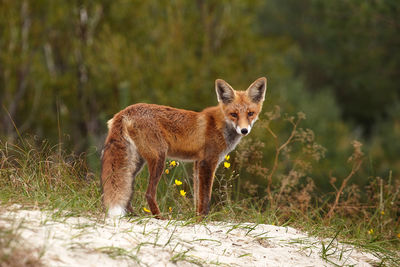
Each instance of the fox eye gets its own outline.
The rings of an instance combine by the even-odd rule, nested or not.
[[[254,115],[254,112],[248,112],[248,116],[250,117]]]
[[[239,117],[238,116],[238,114],[236,113],[230,113],[231,116],[235,118]]]

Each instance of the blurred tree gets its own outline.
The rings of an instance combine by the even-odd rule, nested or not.
[[[333,90],[342,109],[344,118],[359,124],[369,133],[376,120],[387,114],[388,109],[400,101],[400,92],[399,88],[400,80],[400,55],[396,52],[400,46],[400,24],[398,19],[400,15],[400,2],[395,0],[381,1],[382,0],[370,1],[357,0],[351,1],[332,1],[316,0],[296,1],[292,0],[286,1],[271,0],[266,2],[261,15],[260,26],[264,35],[288,38],[299,47],[299,53],[292,59],[295,64],[296,73],[305,78],[310,89],[316,91],[325,88],[329,88]]]
[[[341,114],[368,126],[376,114],[382,114],[398,100],[399,56],[396,50],[399,42],[398,5],[395,1],[334,1],[311,0],[300,1],[222,0],[172,1],[104,0],[95,1],[85,0],[61,1],[0,0],[0,137],[14,140],[18,136],[13,121],[21,134],[25,133],[55,142],[61,142],[75,152],[89,152],[91,165],[98,170],[99,152],[106,134],[106,122],[114,114],[128,105],[139,102],[155,103],[196,110],[217,104],[214,88],[215,78],[223,78],[236,89],[244,89],[259,76],[268,76],[268,91],[264,111],[271,110],[273,105],[279,104],[283,111],[292,114],[303,111],[308,115],[303,127],[313,128],[318,142],[328,149],[326,161],[322,161],[320,168],[314,168],[317,180],[326,182],[325,170],[335,168],[338,173],[346,173],[345,167],[340,167],[353,134],[340,118]],[[260,128],[251,134],[266,144],[261,150],[267,155],[263,162],[266,166],[270,161],[271,141],[266,132]],[[287,129],[276,127],[277,134],[285,136]],[[382,155],[379,162],[390,162]]]
[[[374,137],[371,143],[371,150],[370,159],[373,171],[372,175],[379,175],[377,176],[387,177],[389,172],[391,169],[396,176],[400,173],[400,156],[399,158],[400,144],[399,142],[400,138],[400,104],[390,108],[388,118],[390,119],[379,121],[374,129]]]
[[[56,140],[67,132],[71,139],[64,140],[78,151],[83,151],[90,145],[100,146],[105,128],[105,121],[122,108],[132,103],[144,101],[198,110],[216,103],[214,80],[218,77],[224,78],[238,88],[245,89],[249,82],[270,72],[280,75],[273,68],[286,68],[271,51],[276,49],[257,35],[253,30],[256,17],[251,11],[260,6],[260,1],[198,1],[194,2],[180,1],[128,1],[124,0],[108,1],[72,1],[68,2],[40,1],[19,1],[3,0],[0,8],[2,33],[0,57],[1,100],[3,105],[1,121],[3,127],[2,134],[11,138],[15,135],[10,116],[20,131]]]

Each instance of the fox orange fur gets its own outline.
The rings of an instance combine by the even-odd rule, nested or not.
[[[102,162],[101,181],[103,192],[103,203],[109,216],[121,216],[133,211],[130,203],[132,199],[134,179],[141,170],[145,163],[147,163],[149,172],[149,180],[146,197],[150,209],[153,215],[160,216],[160,211],[156,201],[157,186],[163,172],[166,158],[170,158],[194,162],[193,178],[194,192],[194,200],[197,214],[203,216],[209,212],[209,207],[215,170],[226,154],[234,149],[243,136],[247,135],[258,118],[266,93],[267,80],[263,77],[252,83],[246,91],[235,91],[225,80],[217,79],[215,85],[219,105],[207,108],[200,112],[191,111],[158,105],[141,103],[132,105],[117,113],[108,123],[109,132],[107,136],[102,154]]]

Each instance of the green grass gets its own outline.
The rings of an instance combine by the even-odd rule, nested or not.
[[[327,212],[331,206],[333,198],[309,204],[306,209],[295,202],[289,202],[284,205],[274,206],[264,199],[236,189],[237,176],[233,170],[220,167],[217,173],[213,191],[213,200],[209,216],[201,223],[205,225],[208,221],[221,221],[237,223],[227,233],[237,227],[245,227],[250,235],[252,227],[241,223],[250,222],[258,224],[271,224],[298,228],[320,237],[328,238],[332,241],[324,245],[320,256],[328,261],[333,249],[339,249],[334,245],[338,241],[350,244],[375,254],[382,260],[381,266],[394,266],[400,262],[399,250],[400,246],[400,230],[398,216],[391,207],[397,200],[396,190],[389,190],[389,183],[382,187],[377,192],[379,201],[384,209],[377,209],[370,203],[373,208],[366,208],[360,211],[349,213],[339,210],[330,217],[326,217]],[[53,211],[53,217],[61,219],[70,216],[86,216],[104,218],[101,202],[101,194],[98,172],[93,173],[87,167],[84,155],[68,154],[58,146],[51,146],[45,142],[33,145],[26,141],[17,144],[0,143],[0,200],[2,206],[18,203],[28,208],[35,207]],[[198,223],[193,208],[193,190],[190,175],[191,165],[182,163],[176,166],[171,166],[169,161],[165,163],[170,173],[164,173],[159,186],[157,198],[164,217],[184,221],[184,225]],[[146,224],[147,218],[152,217],[142,208],[148,208],[144,196],[147,184],[147,171],[143,171],[136,180],[133,204],[137,214],[127,219],[137,223]],[[115,257],[134,257],[131,252],[108,247],[100,251]],[[183,253],[173,255],[172,262],[187,261],[195,264],[202,265],[201,261]],[[11,246],[10,237],[14,238],[16,233],[10,233],[0,227],[1,246]],[[1,261],[7,263],[9,256],[1,254]],[[175,179],[182,181],[181,185],[175,184]],[[185,196],[180,195],[180,190],[187,192]],[[40,260],[38,260],[35,266],[40,266]],[[386,194],[381,193],[384,187]]]
[[[78,156],[71,154],[66,154],[56,146],[50,147],[48,143],[43,142],[38,148],[26,142],[19,145],[13,145],[0,143],[0,154],[1,158],[0,163],[0,201],[4,204],[18,203],[28,207],[37,206],[41,208],[55,210],[59,212],[67,211],[70,215],[86,213],[100,213],[101,209],[100,193],[99,184],[94,174],[88,171],[83,156]]]
[[[124,249],[117,247],[100,247],[102,248],[98,248],[97,251],[107,255],[113,259],[122,258],[126,258],[132,260],[138,264],[140,264],[140,260],[131,252],[133,251],[128,251]]]

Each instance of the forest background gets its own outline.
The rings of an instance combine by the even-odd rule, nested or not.
[[[363,142],[363,161],[360,169],[350,180],[361,188],[377,178],[399,180],[400,166],[400,16],[400,2],[396,0],[366,0],[338,1],[313,0],[187,1],[141,1],[125,0],[103,1],[0,0],[0,139],[2,143],[17,143],[21,137],[39,146],[45,140],[78,154],[84,153],[91,171],[98,174],[100,169],[100,152],[107,132],[106,123],[116,112],[131,104],[141,102],[160,104],[199,111],[217,103],[214,87],[215,78],[223,78],[236,89],[244,90],[255,79],[262,76],[268,77],[268,90],[263,112],[256,128],[233,156],[231,169],[239,173],[243,191],[262,196],[267,186],[266,177],[271,170],[276,150],[275,140],[268,127],[283,141],[290,137],[295,119],[300,118],[295,138],[299,146],[283,150],[279,157],[282,162],[276,170],[275,180],[292,175],[304,186],[312,178],[317,194],[330,193],[353,168],[347,161],[352,152],[352,140]],[[245,155],[256,168],[239,168],[243,162],[239,155]],[[314,151],[307,154],[306,148]]]

